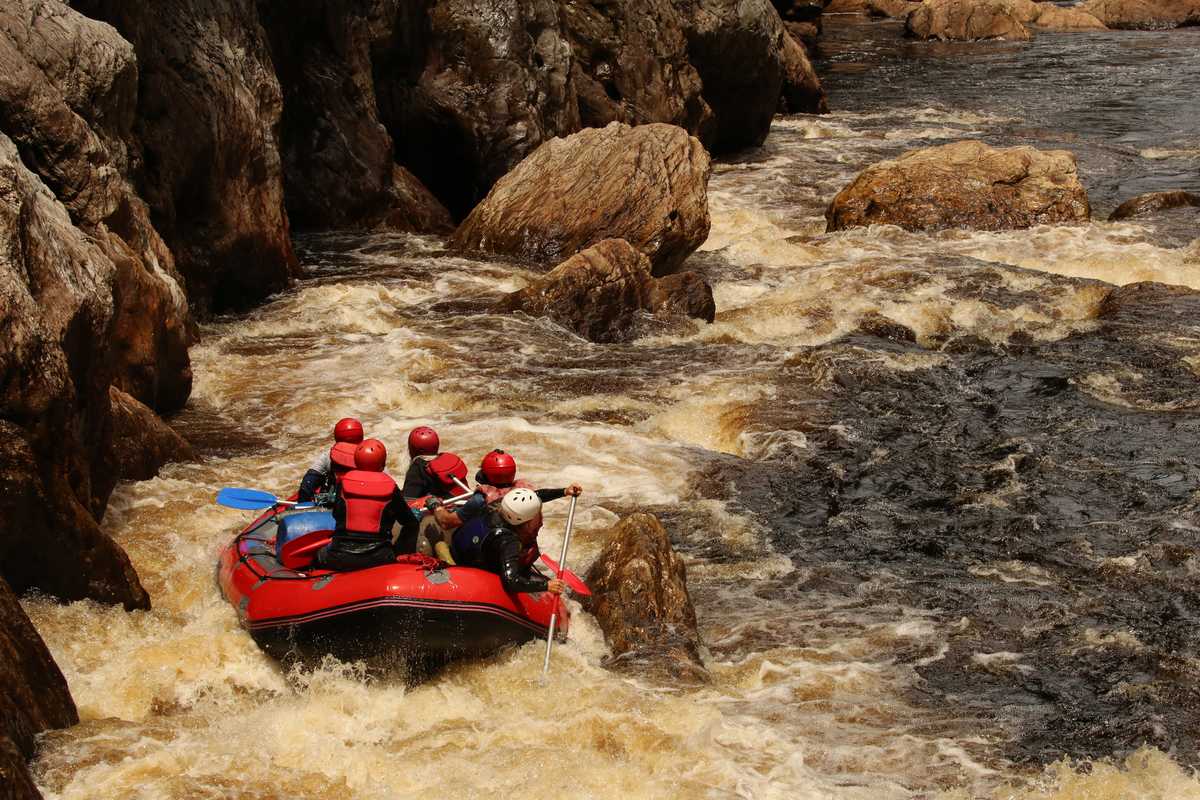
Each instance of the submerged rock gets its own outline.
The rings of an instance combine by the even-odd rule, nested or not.
[[[1090,0],[1080,5],[1080,9],[1096,17],[1110,29],[1161,29],[1197,24],[1200,20],[1200,0]]]
[[[48,729],[65,727],[78,722],[78,716],[65,679],[7,583],[0,577],[0,795],[6,800],[31,800],[40,796],[24,763],[35,755],[37,734]]]
[[[606,535],[607,544],[587,573],[586,581],[593,594],[584,605],[597,619],[613,654],[608,665],[619,669],[663,674],[673,679],[694,682],[708,681],[708,676],[700,656],[701,643],[695,613],[686,585],[686,571],[683,561],[673,549],[666,531],[654,515],[637,513],[620,520]]]
[[[960,227],[984,230],[1002,230],[1065,222],[1086,221],[1091,213],[1088,198],[1077,174],[1075,157],[1067,151],[1040,151],[1030,147],[994,148],[980,142],[971,140],[907,152],[894,161],[885,161],[867,168],[834,198],[826,211],[827,231],[874,224],[893,224],[911,231]]]
[[[629,339],[640,315],[699,317],[711,323],[715,312],[711,289],[697,274],[688,272],[660,279],[652,278],[648,258],[622,239],[607,239],[573,256],[528,286],[508,295],[497,304],[496,310],[503,312],[521,311],[536,316],[547,316],[595,342],[614,342]]]
[[[1118,221],[1159,211],[1185,207],[1200,207],[1200,195],[1180,190],[1175,191],[1147,193],[1135,197],[1122,203],[1109,217],[1109,221]]]
[[[1030,39],[1031,35],[1024,23],[1033,21],[1037,13],[1029,9],[1037,5],[1030,0],[925,0],[906,18],[906,35],[920,39],[959,40],[1002,39],[1022,41]]]
[[[462,249],[507,255],[541,262],[562,259],[609,238],[622,238],[649,257],[655,276],[673,272],[707,237],[710,225],[706,191],[711,168],[709,158],[700,142],[679,127],[657,124],[635,127],[614,123],[602,129],[591,129],[545,143],[500,181],[455,232],[450,244]]]

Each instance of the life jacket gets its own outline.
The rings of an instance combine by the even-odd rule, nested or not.
[[[330,482],[335,486],[340,486],[342,480],[347,473],[355,469],[354,453],[359,445],[347,442],[338,442],[330,450],[330,461],[334,480]]]
[[[467,474],[467,467],[460,457],[452,453],[446,452],[440,454],[427,463],[427,469],[434,478],[437,485],[433,490],[442,498],[458,494],[463,490],[453,481],[456,479],[465,485]]]
[[[365,534],[383,537],[388,536],[382,530],[383,515],[397,488],[395,481],[385,473],[352,469],[341,478],[341,493],[345,503],[346,512],[344,525],[347,532],[359,534]]]
[[[483,514],[461,525],[453,534],[451,542],[452,550],[456,561],[465,565],[478,565],[483,561],[482,550],[484,543],[497,531],[497,524],[490,514]],[[541,556],[536,540],[530,545],[524,547],[520,555],[520,563],[523,568],[528,568]]]
[[[485,495],[487,505],[493,505],[503,498],[510,490],[517,488],[523,488],[536,491],[535,487],[528,482],[522,479],[517,479],[511,485],[504,487],[497,487],[477,481],[476,490]]]

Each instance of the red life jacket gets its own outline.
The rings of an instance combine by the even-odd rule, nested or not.
[[[341,491],[346,509],[345,528],[347,532],[385,536],[381,530],[384,511],[389,504],[397,488],[395,481],[385,473],[360,470],[353,470],[342,476]]]
[[[440,485],[438,489],[446,493],[440,496],[446,497],[461,492],[460,488],[454,481],[455,477],[465,485],[467,474],[467,467],[460,457],[452,453],[446,452],[439,455],[427,463],[427,469]]]
[[[533,485],[522,479],[517,479],[510,485],[506,487],[497,487],[482,483],[477,483],[476,490],[484,494],[486,500],[486,504],[490,506],[502,499],[511,490],[517,488],[523,488],[536,491]]]
[[[336,484],[340,486],[342,480],[347,473],[355,469],[354,454],[358,445],[347,442],[338,442],[332,448],[329,455],[332,469]]]

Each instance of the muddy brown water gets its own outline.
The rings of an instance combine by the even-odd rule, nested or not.
[[[149,613],[30,599],[25,604],[69,679],[83,723],[45,736],[35,775],[48,798],[502,797],[533,793],[602,798],[1200,797],[1197,708],[1198,547],[1200,303],[1183,294],[1101,309],[1110,288],[1146,279],[1200,288],[1196,210],[1150,219],[1001,233],[912,234],[886,227],[824,235],[825,203],[864,165],[914,147],[967,137],[1074,150],[1099,220],[1133,193],[1174,188],[1200,192],[1200,32],[1041,34],[1029,45],[936,46],[901,42],[895,22],[830,22],[818,59],[836,114],[778,119],[765,148],[717,165],[710,189],[714,232],[691,264],[709,275],[717,297],[717,322],[610,346],[589,345],[545,321],[462,312],[529,277],[508,265],[458,259],[429,237],[330,234],[301,242],[309,279],[250,316],[211,323],[195,352],[196,393],[179,426],[196,439],[204,458],[118,490],[104,523],[128,550],[155,602]],[[392,471],[405,467],[399,444],[414,424],[433,424],[472,463],[494,445],[516,453],[527,476],[541,484],[585,484],[574,562],[585,565],[601,546],[594,532],[634,507],[659,512],[686,558],[713,683],[688,690],[603,669],[604,639],[589,617],[577,614],[571,642],[556,653],[551,685],[539,686],[540,650],[531,644],[412,687],[335,662],[287,674],[257,650],[213,585],[213,561],[242,517],[210,502],[221,485],[291,489],[335,418],[352,413],[393,447]],[[551,507],[545,540],[559,542],[565,508]]]

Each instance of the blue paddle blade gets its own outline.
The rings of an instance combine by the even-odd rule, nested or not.
[[[218,492],[216,500],[218,504],[232,508],[246,510],[258,510],[273,507],[279,502],[275,496],[269,493],[257,490],[240,488],[223,488]]]

